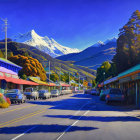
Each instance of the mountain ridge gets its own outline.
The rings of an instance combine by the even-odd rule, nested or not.
[[[111,61],[113,57],[116,52],[116,45],[117,47],[116,42],[117,38],[111,38],[113,39],[109,39],[104,42],[98,42],[98,46],[96,42],[94,45],[93,45],[78,53],[74,53],[66,55],[64,55],[56,58],[64,61],[74,61],[74,64],[78,65],[91,67],[91,66],[95,65],[96,66],[91,68],[96,69],[97,69],[97,67],[103,63],[105,61]]]

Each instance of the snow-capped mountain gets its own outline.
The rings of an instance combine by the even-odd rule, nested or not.
[[[32,30],[29,32],[24,34],[20,34],[14,37],[13,40],[14,41],[26,44],[33,46],[42,51],[48,54],[53,57],[61,56],[62,55],[72,53],[76,53],[80,52],[79,50],[74,48],[75,49],[63,46],[58,43],[53,39],[51,38],[50,40],[47,36],[43,37],[39,36],[34,30]]]

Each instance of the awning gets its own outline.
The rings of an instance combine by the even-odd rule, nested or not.
[[[118,80],[117,76],[115,77],[114,77],[105,81],[104,80],[104,85],[105,85],[109,84]]]
[[[56,84],[54,83],[49,83],[48,86],[56,86]]]
[[[37,83],[25,80],[13,78],[10,77],[8,78],[3,79],[6,80],[8,82],[14,83],[14,84],[27,85],[40,85],[38,84]]]
[[[61,86],[66,87],[70,87],[70,85],[66,84],[61,84]]]
[[[134,75],[138,73],[140,73],[140,64],[137,65],[119,74],[118,75],[118,79],[120,79]]]
[[[28,78],[34,82],[38,83],[40,85],[47,85],[48,87],[48,83],[42,81],[34,77],[30,77]]]
[[[61,83],[59,84],[58,82],[57,86],[68,87],[70,87],[70,85],[65,83]]]

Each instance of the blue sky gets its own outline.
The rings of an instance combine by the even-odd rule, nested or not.
[[[33,29],[41,36],[47,36],[55,39],[59,44],[67,46],[73,48],[83,49],[95,43],[100,40],[104,41],[109,38],[116,37],[118,36],[119,30],[128,20],[133,12],[136,10],[140,10],[140,0],[0,0],[0,18],[8,18],[8,37],[16,35],[19,33],[25,33]],[[3,24],[0,20],[0,39],[4,37],[4,32],[2,32]]]

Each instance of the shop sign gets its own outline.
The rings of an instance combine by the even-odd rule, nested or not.
[[[12,78],[20,79],[19,78],[17,75],[12,75]]]
[[[1,72],[0,71],[0,76],[4,76],[5,75]]]
[[[11,77],[11,74],[5,73],[6,78],[7,77]]]
[[[119,83],[123,83],[126,82],[131,81],[131,77],[126,77],[121,79],[120,78]]]

